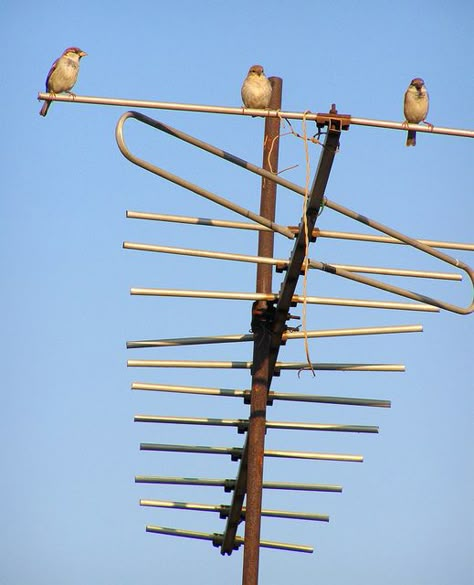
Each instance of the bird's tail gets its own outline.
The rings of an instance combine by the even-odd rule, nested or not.
[[[49,101],[44,101],[41,109],[39,113],[42,116],[46,116],[46,115],[51,104],[51,102]]]
[[[415,146],[416,144],[416,133],[417,132],[409,130],[407,134],[406,146]]]

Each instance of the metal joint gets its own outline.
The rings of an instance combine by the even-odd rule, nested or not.
[[[254,333],[262,328],[269,329],[274,320],[275,312],[275,307],[274,303],[266,301],[255,301],[252,306],[252,312],[251,331]]]
[[[230,449],[231,460],[234,461],[238,461],[242,458],[242,454],[243,450],[241,447],[234,447]]]
[[[243,434],[248,431],[248,428],[249,424],[248,420],[239,420],[238,424],[237,425],[237,430],[239,434]]]
[[[230,510],[230,506],[228,505],[222,505],[220,506],[219,517],[220,519],[224,519],[224,520],[228,518]]]
[[[349,129],[351,122],[351,116],[348,114],[339,114],[330,112],[329,114],[325,113],[318,113],[316,123],[318,128],[322,128],[326,126],[331,130],[340,131],[338,132],[350,130]]]
[[[235,488],[236,480],[234,479],[225,479],[224,482],[224,490],[227,494],[228,493],[232,492]]]

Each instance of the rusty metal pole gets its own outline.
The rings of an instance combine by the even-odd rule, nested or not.
[[[273,314],[273,306],[266,301],[256,301],[252,309],[252,329],[255,335],[253,357],[251,401],[248,434],[248,462],[245,528],[242,583],[246,585],[258,585],[263,472],[264,450],[267,396],[271,377],[269,370],[269,356],[271,336],[271,322]],[[280,118],[267,118],[265,124],[263,155],[263,168],[277,174],[279,145]],[[275,220],[276,198],[276,183],[262,178],[260,215]],[[259,264],[257,268],[256,291],[266,293],[272,292],[272,265]],[[259,235],[258,248],[258,255],[272,257],[274,248],[274,233],[261,231]],[[271,109],[281,110],[282,78],[271,77],[272,89]]]

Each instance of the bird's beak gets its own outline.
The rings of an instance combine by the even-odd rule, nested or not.
[[[83,57],[88,55],[87,54],[85,51],[81,51],[79,55],[81,56],[79,57]]]

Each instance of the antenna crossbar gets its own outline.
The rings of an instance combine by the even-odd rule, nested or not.
[[[272,118],[315,121],[319,125],[327,125],[329,120],[334,120],[338,121],[342,129],[347,129],[351,125],[374,127],[403,131],[412,130],[419,132],[474,138],[474,130],[435,126],[424,126],[417,124],[409,124],[405,122],[399,122],[325,113],[300,112],[265,109],[254,109],[248,108],[193,104],[121,98],[62,94],[52,94],[45,92],[38,92],[38,100],[65,102],[83,104],[166,110],[249,116],[260,116],[266,118]]]

